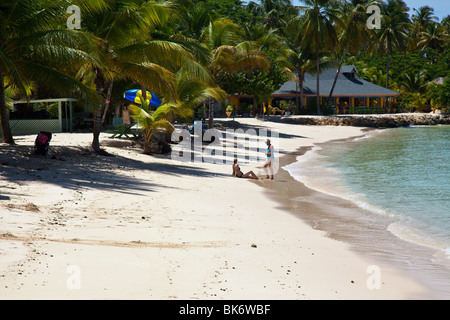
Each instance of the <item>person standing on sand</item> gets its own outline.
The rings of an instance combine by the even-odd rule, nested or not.
[[[274,180],[274,174],[273,170],[274,160],[274,152],[273,147],[271,144],[270,139],[268,139],[266,140],[267,148],[266,153],[267,159],[263,167],[266,173],[266,179],[269,179],[269,172],[267,171],[270,171],[271,175],[270,179],[273,180]]]

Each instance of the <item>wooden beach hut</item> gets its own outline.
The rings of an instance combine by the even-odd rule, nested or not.
[[[11,133],[14,135],[31,134],[36,134],[42,131],[46,131],[54,133],[67,132],[72,132],[74,123],[73,114],[74,105],[77,100],[70,98],[57,98],[55,99],[21,100],[13,102],[13,106],[10,114],[9,121],[11,129]],[[54,112],[50,113],[46,108],[49,104],[54,106]]]
[[[399,93],[374,84],[359,77],[356,67],[352,65],[348,65],[341,68],[335,87],[333,91],[331,104],[333,112],[340,114],[363,113],[384,113],[393,111],[390,106],[394,104],[401,93]],[[270,100],[266,103],[276,105],[282,100],[287,100],[296,101],[300,107],[301,103],[299,99],[303,99],[304,110],[298,110],[305,113],[307,106],[311,106],[313,113],[316,109],[316,97],[317,89],[316,74],[307,73],[303,82],[303,96],[300,92],[299,84],[294,81],[289,81],[283,84],[280,89],[272,93]],[[320,75],[319,89],[320,89],[319,95],[322,102],[326,101],[331,91],[337,70],[333,68],[322,71]],[[243,102],[250,103],[254,100],[252,96],[244,94],[229,96],[229,100],[233,102],[235,106],[239,106]]]
[[[352,65],[342,67],[337,80],[333,91],[331,104],[335,109],[335,113],[343,114],[348,113],[373,113],[390,112],[389,106],[393,104],[400,95],[399,93],[374,84],[359,77],[356,67]],[[331,91],[337,70],[333,68],[325,70],[320,74],[319,81],[319,93],[321,101],[326,101]],[[277,100],[290,99],[301,99],[300,89],[298,83],[294,81],[288,81],[278,90],[272,94],[272,98]],[[311,74],[307,73],[303,82],[303,105],[307,106],[310,98],[314,104],[316,103],[317,87],[316,74]]]

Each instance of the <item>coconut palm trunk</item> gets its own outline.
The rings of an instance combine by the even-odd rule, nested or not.
[[[345,57],[347,54],[347,48],[345,48],[344,52],[340,60],[340,62],[337,70],[335,76],[332,87],[329,94],[328,99],[327,97],[326,109],[328,109],[330,105],[330,102],[332,98],[337,80],[339,76]]]
[[[209,108],[209,116],[208,125],[208,129],[212,129],[213,127],[213,119],[214,115],[213,104],[213,98],[209,98],[208,100]]]
[[[389,77],[390,61],[390,55],[389,51],[388,51],[386,59],[386,88],[389,89]]]
[[[10,127],[8,114],[6,106],[5,94],[4,77],[2,72],[0,69],[0,113],[2,129],[3,138],[3,142],[6,143],[10,144],[14,144],[14,140],[12,136]]]
[[[317,114],[319,115],[321,114],[320,105],[320,77],[319,73],[320,69],[319,56],[319,43],[317,38],[316,53],[316,79],[317,87],[316,85],[317,90],[316,94],[317,110]]]
[[[114,82],[115,81],[111,80],[108,86],[107,95],[105,106],[105,109],[103,113],[102,121],[102,125],[105,123],[107,114],[109,111],[111,107],[111,101],[113,86]]]
[[[102,124],[102,116],[105,102],[103,100],[96,108],[94,113],[93,134],[93,140],[91,146],[95,152],[100,154],[104,152],[101,148],[99,138],[101,132]],[[103,91],[105,80],[102,72],[99,68],[95,68],[95,83],[96,91],[99,96],[103,96]]]

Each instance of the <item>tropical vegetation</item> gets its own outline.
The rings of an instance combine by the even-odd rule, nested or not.
[[[213,126],[213,101],[226,102],[227,94],[247,94],[254,98],[254,113],[264,112],[262,105],[270,103],[270,94],[291,78],[298,83],[299,93],[303,96],[303,80],[306,73],[317,74],[317,87],[322,69],[332,66],[339,72],[344,64],[354,64],[363,78],[401,93],[400,103],[410,111],[448,108],[448,80],[440,84],[432,83],[436,78],[450,78],[450,16],[440,20],[431,7],[408,8],[404,0],[303,0],[301,6],[294,6],[292,0],[263,0],[251,1],[229,0],[183,0],[161,1],[129,0],[0,0],[0,115],[4,143],[15,143],[8,122],[8,111],[14,98],[30,98],[50,92],[77,99],[91,108],[95,116],[92,146],[97,152],[102,152],[98,139],[107,114],[111,112],[113,105],[122,105],[121,95],[125,89],[138,88],[156,93],[164,102],[157,112],[142,104],[140,110],[133,107],[134,114],[146,128],[148,139],[154,126],[167,122],[172,125],[177,119],[191,120],[199,106],[207,106],[210,127]],[[377,5],[382,10],[380,29],[367,29],[367,7]],[[72,4],[82,9],[81,29],[69,29],[66,22],[69,16],[67,9]],[[292,112],[306,112],[301,96]],[[324,109],[318,95],[315,100],[315,113],[321,113]],[[325,109],[332,104],[328,98]]]

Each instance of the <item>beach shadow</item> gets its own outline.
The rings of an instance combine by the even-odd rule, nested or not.
[[[236,120],[234,121],[225,121],[215,120],[216,123],[220,129],[232,129],[236,130],[237,129],[241,129],[245,132],[250,129],[254,129],[258,132],[257,133],[261,130],[269,130],[271,129],[263,126],[253,125],[248,125],[240,122]],[[285,139],[292,139],[296,138],[307,139],[309,138],[301,135],[289,134],[278,132],[279,137]],[[269,121],[269,118],[267,118],[267,121]],[[269,137],[270,139],[270,134]]]
[[[141,178],[142,172],[149,171],[165,175],[207,177],[216,177],[217,175],[198,167],[177,163],[169,164],[154,162],[145,162],[128,157],[123,157],[119,155],[109,156],[101,156],[91,152],[87,148],[75,147],[52,146],[50,150],[52,157],[48,159],[41,156],[32,155],[32,146],[0,146],[0,178],[7,181],[21,184],[31,181],[39,181],[60,186],[67,189],[76,190],[83,188],[91,188],[116,192],[134,194],[143,194],[147,192],[155,192],[157,188],[168,188],[163,181],[147,181]]]

